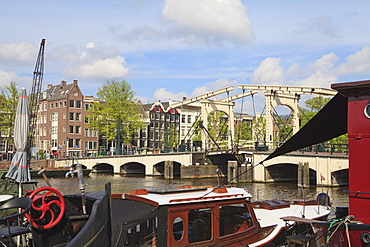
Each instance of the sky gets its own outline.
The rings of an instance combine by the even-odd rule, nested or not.
[[[41,40],[45,37],[45,64],[43,80],[44,90],[49,83],[55,85],[66,79],[68,84],[77,79],[84,95],[96,95],[97,90],[108,80],[126,80],[136,93],[136,97],[144,103],[173,100],[192,97],[229,86],[235,86],[230,95],[242,92],[237,85],[275,85],[320,87],[329,88],[332,83],[370,79],[370,1],[366,0],[314,0],[310,1],[272,0],[259,1],[234,0],[131,0],[49,1],[45,0],[33,1],[0,1],[1,10],[0,21],[0,88],[14,81],[21,87],[32,88],[32,77]],[[253,100],[249,97],[236,101],[236,111],[252,114],[253,106],[261,113],[264,104],[263,92],[259,92]]]

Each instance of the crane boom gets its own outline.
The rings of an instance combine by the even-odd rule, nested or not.
[[[42,39],[39,50],[35,67],[33,74],[33,81],[32,86],[30,92],[31,92],[29,98],[29,104],[31,113],[30,118],[30,136],[28,140],[28,147],[31,148],[32,146],[35,134],[34,132],[35,130],[35,126],[37,118],[37,114],[39,106],[40,96],[42,84],[44,69],[44,57],[45,39]]]

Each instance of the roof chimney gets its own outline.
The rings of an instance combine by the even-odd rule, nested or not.
[[[73,80],[73,84],[76,85],[78,85],[78,80]]]
[[[47,85],[48,89],[52,87],[54,85],[51,84],[49,84]]]
[[[183,97],[183,101],[187,100],[186,99],[186,97]]]
[[[61,86],[66,86],[66,81],[62,80],[61,82]]]

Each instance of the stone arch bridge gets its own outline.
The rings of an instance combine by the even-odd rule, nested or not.
[[[257,164],[266,158],[269,152],[255,152],[247,154],[250,161],[251,159],[253,164],[239,165],[240,171],[248,173],[248,181],[259,182],[299,182],[301,176],[306,177],[306,181],[301,181],[302,184],[311,185],[334,186],[348,184],[348,156],[344,154],[340,155],[336,154],[325,154],[305,153],[295,152],[277,157],[267,161],[263,165],[259,165],[248,171],[251,166]],[[227,161],[232,159],[232,154],[219,154],[212,157],[207,156],[204,152],[187,153],[182,153],[145,154],[137,155],[130,155],[78,158],[78,163],[85,165],[89,169],[93,169],[99,172],[105,172],[121,174],[133,174],[166,176],[166,162],[170,161],[172,166],[170,173],[175,176],[186,177],[190,174],[196,174],[187,177],[202,177],[202,175],[208,176],[211,174],[215,174],[215,170],[220,167],[223,172],[229,169]],[[72,165],[71,160],[55,160],[55,167],[62,167]],[[212,160],[214,164],[208,164],[209,160]],[[230,174],[228,180],[230,180],[232,175]]]

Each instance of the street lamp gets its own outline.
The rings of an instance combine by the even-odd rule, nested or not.
[[[117,128],[116,130],[117,134],[117,140],[116,155],[122,155],[122,151],[121,136],[122,132],[121,121],[122,120],[118,119]]]

